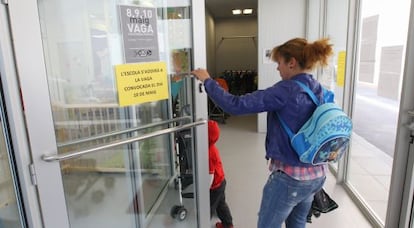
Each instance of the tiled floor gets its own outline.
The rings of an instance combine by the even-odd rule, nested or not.
[[[262,189],[264,184],[267,179],[268,173],[264,149],[265,134],[257,133],[256,128],[256,115],[249,115],[247,116],[233,116],[228,118],[225,124],[220,124],[221,132],[221,136],[217,145],[220,150],[226,173],[227,185],[227,200],[231,208],[234,219],[235,227],[242,228],[251,228],[256,227],[258,209],[260,204]],[[372,227],[359,210],[353,203],[342,187],[336,184],[333,175],[328,175],[327,181],[324,187],[326,191],[339,205],[338,209],[326,214],[323,214],[318,218],[313,217],[312,223],[307,227],[329,228],[333,227],[338,228],[367,228]]]
[[[361,196],[372,208],[383,222],[385,219],[388,199],[392,168],[392,158],[371,144],[365,141],[365,139],[354,134],[352,142],[351,158],[349,171],[349,180]]]

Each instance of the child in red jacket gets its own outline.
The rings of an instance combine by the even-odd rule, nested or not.
[[[216,121],[210,120],[208,122],[208,130],[209,152],[209,173],[211,178],[210,193],[210,202],[211,216],[215,211],[221,222],[216,223],[216,228],[232,228],[233,226],[231,213],[225,199],[225,194],[226,182],[222,162],[220,156],[219,151],[215,145],[219,138],[220,130]]]

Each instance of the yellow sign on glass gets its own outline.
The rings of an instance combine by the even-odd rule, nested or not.
[[[145,62],[147,63],[125,64],[115,66],[119,106],[125,106],[167,99],[169,95],[168,90],[168,83],[166,65],[164,62]]]
[[[338,52],[337,69],[337,86],[342,87],[344,86],[345,72],[346,53],[345,51],[344,51],[340,51]]]

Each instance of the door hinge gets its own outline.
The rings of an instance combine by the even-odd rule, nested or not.
[[[6,5],[8,5],[8,1],[10,0],[2,0],[2,3]]]
[[[37,185],[37,181],[35,169],[34,165],[33,163],[29,165],[29,168],[30,176],[32,184],[36,186]]]

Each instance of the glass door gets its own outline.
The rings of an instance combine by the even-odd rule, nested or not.
[[[363,0],[359,9],[360,15],[360,38],[358,42],[359,51],[354,88],[354,96],[352,117],[354,125],[354,130],[347,170],[347,183],[370,214],[370,219],[380,226],[385,226],[391,182],[391,176],[395,157],[398,122],[403,82],[407,35],[411,3],[409,0],[401,0],[391,3],[384,1]]]
[[[3,98],[0,101],[0,169],[0,227],[4,227],[17,228],[26,226],[25,221],[24,214],[22,209],[20,193],[19,191],[17,178],[14,167],[13,156],[11,144],[10,140],[10,136],[8,133],[8,125],[5,119],[3,103]]]
[[[346,104],[344,104],[345,76],[346,61],[345,60],[347,53],[346,49],[347,43],[347,32],[349,28],[348,26],[349,1],[339,0],[332,0],[328,1],[323,0],[309,1],[308,3],[306,36],[311,42],[322,37],[329,37],[330,41],[333,45],[333,55],[330,59],[327,67],[315,70],[314,74],[324,87],[334,92],[335,96],[335,102],[347,112]],[[329,164],[329,166],[339,180],[341,175],[338,171],[338,167],[344,158],[339,163]]]
[[[11,17],[17,22],[11,26],[16,38],[16,51],[29,134],[36,172],[43,219],[45,227],[152,227],[179,226],[196,227],[198,223],[197,189],[194,168],[194,128],[206,122],[202,120],[196,121],[194,115],[194,81],[189,75],[193,59],[191,7],[190,1],[136,1],[132,0],[106,1],[95,0],[87,1],[40,0],[36,2],[23,1],[11,6]],[[21,27],[18,14],[32,18]],[[29,51],[30,58],[22,53]],[[25,45],[30,40],[30,46]]]

